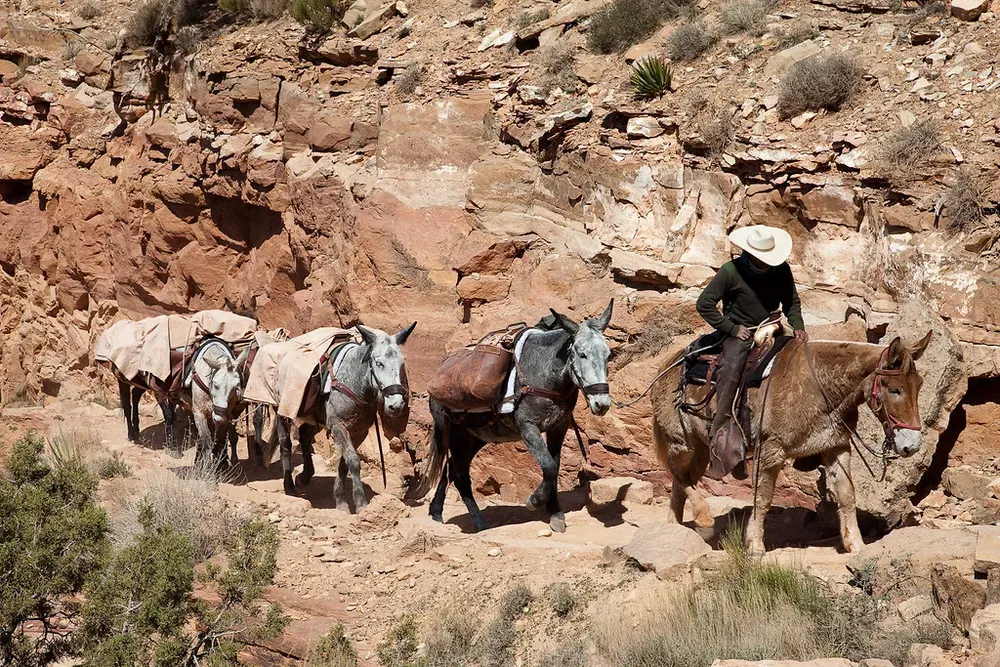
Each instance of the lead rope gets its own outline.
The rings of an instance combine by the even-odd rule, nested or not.
[[[384,454],[379,424],[379,417],[376,409],[375,423],[375,427],[378,445],[380,460],[383,482],[383,488],[386,489],[387,485],[386,466],[385,465]]]

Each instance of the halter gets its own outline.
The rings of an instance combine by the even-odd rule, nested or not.
[[[383,399],[388,396],[398,395],[403,397],[404,403],[409,397],[409,393],[405,387],[399,383],[385,386],[381,386],[375,373],[373,367],[369,363],[369,371],[371,379],[379,394]],[[330,377],[330,384],[331,390],[340,392],[349,398],[360,407],[364,407],[368,404],[352,390],[334,377]],[[333,366],[335,358],[328,359],[328,372],[333,373]],[[345,354],[346,349],[340,353]]]
[[[525,395],[534,395],[556,401],[560,401],[569,398],[579,389],[586,396],[602,395],[610,393],[609,383],[593,383],[585,386],[570,361],[569,365],[570,371],[575,381],[567,390],[562,392],[555,390],[547,389],[523,383],[516,401],[518,405]],[[515,354],[514,363],[518,376],[524,377],[519,361]],[[568,342],[573,340],[571,335]]]
[[[192,362],[191,371],[191,380],[208,395],[209,399],[212,400],[212,412],[219,417],[226,418],[230,416],[230,406],[220,406],[215,403],[210,388],[197,372],[195,364]],[[215,343],[221,344],[225,350],[229,353],[232,360],[236,360],[228,346],[220,341],[212,339],[208,341],[204,344],[203,349]],[[242,398],[242,383],[237,385],[236,391],[237,395],[237,404]],[[214,369],[210,375],[210,379],[213,377],[216,371]],[[201,354],[202,350],[200,349],[197,354]]]
[[[869,406],[876,415],[882,414],[887,422],[886,426],[887,434],[891,435],[895,430],[907,430],[922,431],[921,425],[914,425],[905,423],[889,412],[880,394],[880,378],[884,376],[900,376],[905,374],[904,369],[886,369],[883,365],[888,352],[888,347],[880,355],[879,363],[874,373],[875,376],[871,394],[869,398]]]

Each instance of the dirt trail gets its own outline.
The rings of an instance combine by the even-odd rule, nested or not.
[[[443,525],[430,520],[424,503],[407,505],[389,494],[373,494],[370,506],[357,515],[332,508],[332,473],[322,456],[315,456],[317,476],[299,498],[283,495],[279,462],[262,471],[244,459],[230,482],[220,484],[220,491],[232,504],[254,507],[278,527],[283,538],[276,581],[266,597],[281,604],[293,620],[284,638],[269,648],[297,656],[335,623],[342,622],[357,646],[364,665],[378,665],[376,647],[404,613],[420,616],[449,604],[471,605],[486,619],[499,596],[516,582],[526,583],[541,600],[553,582],[569,582],[585,603],[586,610],[564,621],[543,610],[533,622],[541,633],[531,641],[536,652],[553,642],[551,636],[586,631],[582,624],[615,593],[628,603],[657,582],[656,575],[628,564],[618,551],[643,528],[666,520],[670,509],[662,497],[648,505],[589,507],[583,489],[561,492],[569,529],[563,534],[552,534],[542,516],[522,506],[500,501],[499,495],[480,500],[491,529],[473,534],[464,506],[452,489],[447,497]],[[193,464],[194,448],[188,448],[179,460],[162,450],[162,426],[157,423],[151,406],[142,406],[143,445],[129,444],[119,411],[94,404],[61,403],[43,408],[18,409],[17,434],[30,427],[52,435],[71,431],[95,434],[108,452],[119,452],[139,479],[157,469],[180,471]],[[808,566],[825,578],[846,581],[848,556],[838,552],[829,536],[804,549],[796,546],[775,549],[769,557]],[[811,512],[778,509],[769,525],[769,539],[776,544],[794,544],[817,531],[809,527]],[[725,497],[709,498],[718,529],[723,530],[731,511],[738,516],[747,503]],[[379,470],[365,467],[365,485],[381,487]],[[254,653],[261,662],[274,662],[274,650]],[[245,440],[240,440],[240,457],[246,459]]]

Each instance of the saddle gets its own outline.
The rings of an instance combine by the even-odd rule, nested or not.
[[[528,327],[522,321],[488,333],[477,343],[457,350],[447,357],[427,386],[429,396],[448,409],[458,412],[485,411],[495,410],[503,398],[504,386],[514,362],[514,348],[518,338]]]
[[[194,357],[205,341],[201,341],[197,344],[183,348],[173,349],[169,351],[170,372],[167,378],[162,381],[149,374],[147,382],[153,391],[169,395],[177,395],[183,387],[185,379],[192,367]]]
[[[684,384],[700,386],[715,384],[715,376],[722,359],[722,342],[726,336],[720,332],[712,332],[696,339],[685,349],[683,373]],[[744,388],[759,388],[768,374],[770,364],[777,355],[793,337],[782,335],[768,338],[760,344],[754,346],[748,356],[742,375]]]

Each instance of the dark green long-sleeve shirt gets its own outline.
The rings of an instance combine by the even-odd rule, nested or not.
[[[740,325],[747,327],[755,326],[766,320],[770,314],[780,307],[794,330],[803,330],[804,326],[799,299],[790,267],[785,263],[765,271],[756,271],[749,266],[749,260],[741,257],[722,266],[716,275],[697,300],[697,310],[711,326],[733,337]],[[721,301],[722,305],[721,314],[718,305]]]

